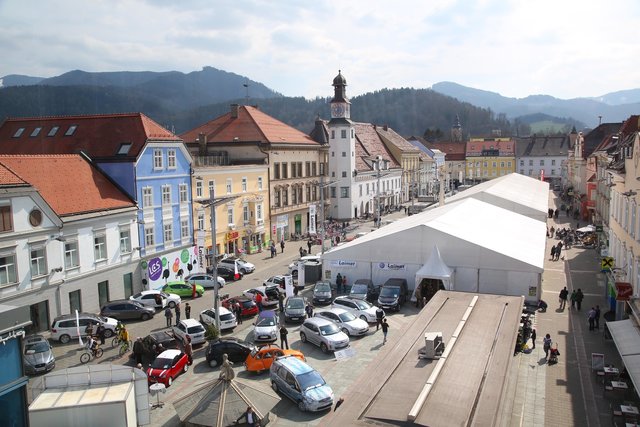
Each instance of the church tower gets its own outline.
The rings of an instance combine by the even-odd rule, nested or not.
[[[328,124],[329,136],[329,160],[328,165],[329,181],[336,183],[328,187],[331,201],[330,215],[336,219],[348,220],[353,218],[354,212],[352,205],[352,190],[355,186],[355,130],[350,118],[350,103],[346,95],[346,80],[339,70],[339,73],[333,80],[334,96],[330,102],[331,118]]]
[[[451,142],[463,142],[462,135],[462,127],[460,123],[460,120],[458,115],[456,115],[455,123],[454,124],[451,129]]]

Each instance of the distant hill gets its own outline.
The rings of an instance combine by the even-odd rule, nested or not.
[[[560,118],[541,113],[536,113],[528,115],[520,116],[515,119],[516,122],[527,124],[531,129],[531,133],[548,135],[555,134],[568,134],[574,126],[578,129],[583,129],[587,126],[583,123],[574,119],[568,118]]]
[[[497,113],[504,113],[511,119],[530,114],[543,113],[551,116],[572,118],[591,127],[597,126],[601,115],[603,122],[621,122],[633,114],[637,114],[640,110],[640,90],[633,90],[616,92],[596,98],[579,98],[564,100],[545,95],[534,95],[523,98],[517,98],[505,97],[497,93],[471,88],[450,82],[441,82],[433,85],[432,90],[484,108],[488,108]],[[623,103],[624,99],[630,101]]]
[[[29,85],[33,85],[37,84],[45,78],[38,77],[34,77],[22,75],[6,75],[0,79],[0,88],[5,87],[18,86]]]

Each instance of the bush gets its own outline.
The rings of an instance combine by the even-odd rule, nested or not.
[[[220,335],[220,333],[217,327],[213,324],[206,324],[205,327],[205,336],[206,340],[210,341],[218,339]]]

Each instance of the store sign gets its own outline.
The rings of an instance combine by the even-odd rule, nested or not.
[[[601,258],[601,272],[608,272],[612,270],[615,266],[615,262],[613,257],[606,256]]]
[[[382,262],[377,265],[379,270],[388,270],[399,271],[403,271],[407,269],[405,264],[387,263]]]
[[[234,240],[238,238],[239,236],[239,232],[237,231],[227,232],[227,240]]]
[[[616,294],[616,301],[628,301],[632,297],[633,293],[633,288],[631,284],[627,282],[615,282]]]
[[[353,261],[333,260],[332,260],[330,264],[333,267],[351,268],[355,268],[357,266],[357,262]]]

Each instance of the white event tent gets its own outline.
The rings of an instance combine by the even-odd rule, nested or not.
[[[393,277],[405,278],[412,292],[417,281],[425,277],[441,278],[447,290],[463,291],[507,295],[525,296],[527,300],[536,301],[540,298],[546,239],[546,222],[542,221],[470,197],[404,218],[359,238],[326,252],[323,258],[324,277],[330,276],[333,282],[338,272],[347,277],[350,284],[360,278],[369,278],[378,286]],[[452,274],[445,278],[448,267]],[[434,266],[432,272],[428,271],[430,265]],[[438,250],[439,256],[432,254]]]

